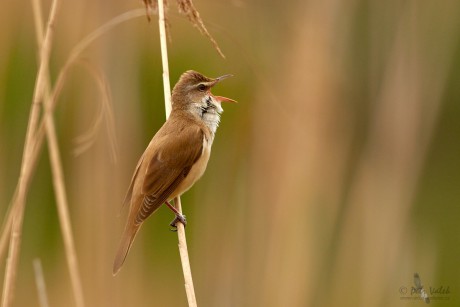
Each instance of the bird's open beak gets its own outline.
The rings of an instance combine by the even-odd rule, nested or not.
[[[225,102],[236,103],[238,102],[234,100],[226,97],[220,96],[215,96],[213,95],[214,98],[220,102]]]
[[[220,102],[225,102],[236,103],[238,102],[234,100],[226,97],[220,96],[215,96],[213,95],[214,98]],[[214,85],[223,80],[233,76],[232,74],[228,74],[215,78],[215,82]]]

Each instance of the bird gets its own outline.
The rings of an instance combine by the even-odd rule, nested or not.
[[[220,120],[220,116],[223,111],[222,102],[236,103],[236,101],[226,97],[212,95],[211,90],[216,84],[232,75],[228,74],[215,78],[209,78],[193,70],[188,70],[182,74],[173,89],[171,97],[172,106],[170,115],[166,121],[153,137],[137,164],[122,206],[129,205],[129,211],[126,223],[113,265],[113,276],[119,272],[128,254],[136,235],[144,221],[164,203],[175,213],[175,218],[170,225],[176,228],[176,223],[180,222],[186,225],[186,218],[170,204],[171,200],[187,191],[203,175],[210,157],[211,148]]]

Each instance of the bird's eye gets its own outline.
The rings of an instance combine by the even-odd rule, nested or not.
[[[202,92],[204,92],[206,90],[206,86],[203,84],[199,84],[198,86],[198,90]]]

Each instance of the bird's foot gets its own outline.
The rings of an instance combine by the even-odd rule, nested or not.
[[[176,216],[172,222],[171,221],[170,226],[174,228],[169,229],[174,232],[177,232],[177,223],[179,222],[183,224],[185,229],[187,224],[186,217],[186,216],[179,213],[180,214],[176,214]]]
[[[176,216],[174,220],[170,223],[170,226],[174,228],[170,229],[170,230],[176,232],[177,230],[177,226],[175,225],[179,222],[181,222],[184,226],[185,227],[187,223],[186,221],[186,217],[167,201],[164,203],[174,212]]]

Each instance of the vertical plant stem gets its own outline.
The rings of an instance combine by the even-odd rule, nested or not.
[[[46,134],[52,172],[52,177],[55,193],[59,219],[64,243],[66,256],[73,292],[77,307],[83,307],[84,305],[83,293],[76,252],[70,220],[70,216],[68,208],[68,204],[64,181],[64,177],[62,167],[55,129],[54,123],[51,114],[45,114],[46,118]]]
[[[163,71],[163,79],[165,103],[166,118],[168,118],[171,111],[171,93],[169,77],[169,72],[167,52],[167,44],[165,24],[164,7],[163,0],[158,0],[159,22],[160,41]],[[180,223],[177,223],[177,231],[179,244],[179,249],[185,284],[184,284],[186,292],[188,304],[191,307],[196,307],[197,305],[193,283],[190,264],[187,247],[184,224]],[[182,213],[180,197],[175,197],[174,203],[178,211]]]
[[[184,277],[185,282],[184,286],[186,291],[187,299],[189,307],[196,307],[197,305],[193,282],[191,270],[185,233],[185,226],[179,222],[175,225],[177,226],[178,239],[179,243],[178,244],[179,250],[182,266]],[[182,212],[180,197],[176,197],[174,200],[174,204],[179,212],[183,213]]]
[[[13,300],[14,285],[16,280],[16,275],[17,271],[22,229],[24,211],[26,196],[26,187],[24,175],[27,173],[30,166],[30,157],[36,142],[35,137],[35,133],[39,117],[40,103],[42,101],[46,76],[53,35],[54,24],[59,6],[60,2],[57,0],[53,0],[51,7],[45,37],[40,52],[40,63],[37,75],[29,118],[19,180],[18,195],[16,199],[15,210],[12,225],[9,250],[3,288],[2,303],[2,307],[7,307],[11,305]]]
[[[128,20],[146,15],[144,9],[135,9],[124,13],[114,18],[91,33],[78,43],[73,49],[69,57],[61,71],[58,77],[54,88],[51,94],[51,100],[52,104],[51,109],[54,109],[58,97],[66,76],[70,67],[77,59],[82,52],[96,39],[118,25]],[[27,191],[38,159],[38,156],[41,150],[45,134],[45,130],[44,119],[36,130],[35,141],[29,161],[29,166],[23,176],[24,179],[21,184],[23,184],[23,188]],[[19,181],[17,186],[2,227],[0,239],[0,257],[1,257],[6,248],[9,239],[14,213],[16,206],[19,187]]]
[[[165,103],[165,108],[166,118],[168,118],[172,108],[171,103],[171,91],[169,75],[169,65],[167,49],[166,28],[165,24],[164,5],[163,0],[158,0],[159,20],[160,43],[161,49],[161,53],[163,72],[162,77],[163,75],[163,83]]]
[[[65,187],[64,178],[54,122],[52,115],[51,105],[50,84],[48,67],[46,67],[46,72],[44,76],[45,83],[44,88],[44,112],[46,133],[50,162],[52,173],[52,177],[55,193],[59,219],[65,248],[67,263],[74,296],[77,307],[84,307],[83,293],[76,252],[70,220],[70,216],[68,208],[68,201]],[[33,0],[35,23],[37,36],[37,40],[39,47],[43,42],[43,26],[39,0]]]
[[[49,305],[46,290],[46,285],[45,283],[43,271],[40,259],[36,258],[38,259],[34,259],[33,264],[37,289],[39,300],[39,306],[42,307],[49,307]]]

